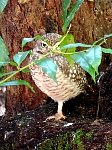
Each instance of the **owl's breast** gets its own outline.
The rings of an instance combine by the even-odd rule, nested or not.
[[[35,65],[30,67],[32,77],[35,83],[40,90],[45,93],[50,97],[56,101],[66,101],[73,97],[77,96],[78,95],[82,92],[82,88],[81,90],[77,83],[72,81],[66,77],[65,76],[58,67],[57,70],[56,77],[56,81],[55,81],[48,76],[48,75],[43,72],[41,68],[37,65]]]

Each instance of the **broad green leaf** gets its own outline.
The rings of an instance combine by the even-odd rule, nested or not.
[[[37,61],[36,64],[37,64],[42,68],[43,72],[45,72],[48,76],[54,80],[56,80],[56,76],[57,66],[54,62],[53,59],[49,58],[44,58],[42,59]]]
[[[36,92],[32,89],[34,88],[30,85],[31,84],[24,80],[14,80],[12,81],[5,82],[1,84],[0,85],[1,86],[13,86],[24,85],[31,89],[32,92]]]
[[[101,51],[108,54],[112,54],[112,49],[105,48],[100,48],[103,50]]]
[[[22,50],[24,46],[29,42],[33,41],[35,39],[33,38],[23,38],[22,43]]]
[[[3,39],[2,38],[1,36],[0,39],[0,67],[3,66],[7,65],[9,62],[9,56],[8,58],[9,53],[7,48],[5,44]]]
[[[90,63],[89,65],[88,59],[85,52],[83,51],[84,52],[80,51],[82,52],[78,52],[74,54],[71,56],[73,60],[77,63],[86,71],[91,75],[94,81],[95,81],[95,71],[93,67],[92,67]]]
[[[97,74],[98,74],[98,68],[101,62],[102,57],[102,53],[101,46],[94,46],[96,47],[89,48],[87,51],[86,55],[88,63],[94,68]]]
[[[63,24],[65,21],[67,16],[67,12],[69,5],[70,7],[71,0],[63,0],[62,3],[62,14]]]
[[[74,36],[71,34],[67,34],[63,41],[60,43],[59,47],[62,47],[72,43],[74,43]],[[69,50],[67,52],[70,52],[75,50],[74,46],[72,49],[73,50],[70,50],[68,48],[64,48]],[[63,36],[59,39],[61,40],[63,37]]]
[[[29,51],[24,51],[26,52],[19,52],[13,56],[13,60],[18,64],[19,67],[21,63],[22,63],[29,53]]]
[[[68,44],[73,43],[74,43],[74,36],[71,34],[67,34],[67,35],[61,43],[60,42],[59,48],[59,50],[61,46],[62,47]],[[62,52],[67,53],[74,53],[76,49],[77,48],[65,48],[67,49],[63,49]],[[75,62],[71,59],[70,55],[63,54],[63,55],[71,65],[72,64]],[[62,35],[61,40],[63,37]]]
[[[2,13],[8,2],[8,0],[0,0],[0,13]]]
[[[78,47],[84,47],[88,48],[93,46],[91,45],[90,45],[79,43],[72,43],[74,44],[69,44],[62,46],[59,47],[60,50],[67,49],[72,49]]]
[[[64,33],[66,32],[67,28],[69,25],[71,21],[74,17],[76,12],[77,12],[84,0],[76,0],[75,5],[74,3],[65,21],[63,25],[62,30]]]

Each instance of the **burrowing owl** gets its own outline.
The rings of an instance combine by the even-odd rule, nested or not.
[[[52,58],[57,65],[56,80],[55,82],[53,79],[52,79],[45,73],[42,70],[38,65],[34,65],[30,67],[32,77],[35,83],[40,89],[42,91],[45,93],[55,101],[58,102],[58,109],[57,113],[53,116],[50,116],[49,119],[54,118],[57,120],[64,119],[65,119],[65,117],[62,112],[63,103],[74,97],[75,97],[81,93],[82,92],[84,92],[84,87],[86,83],[86,77],[85,72],[78,64],[74,63],[74,65],[70,65],[66,59],[62,56],[58,54],[53,54],[46,57],[51,58]],[[32,54],[30,58],[30,62],[35,60],[39,58],[41,55],[45,54],[50,51],[49,47],[44,43],[43,44],[42,40],[37,40],[36,43],[35,47],[32,52]],[[61,35],[54,33],[49,33],[43,36],[44,39],[48,39],[47,40],[52,46],[58,42],[61,36]]]

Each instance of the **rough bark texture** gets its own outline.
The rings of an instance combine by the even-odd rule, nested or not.
[[[7,7],[6,7],[1,19],[0,26],[0,32],[3,38],[6,42],[8,48],[10,52],[10,58],[21,49],[21,44],[22,38],[27,37],[32,37],[38,34],[42,34],[50,32],[55,32],[62,33],[61,30],[62,25],[61,14],[62,16],[61,7],[61,0],[25,0],[9,0]],[[94,41],[102,37],[103,37],[103,35],[112,33],[112,0],[96,0],[92,2],[85,0],[79,11],[77,13],[73,21],[72,22],[71,33],[74,34],[75,38],[77,42],[90,43],[90,44]],[[30,90],[23,86],[13,87],[8,88],[7,97],[7,108],[12,111],[15,108],[16,104],[20,103],[28,109],[38,106],[46,97],[34,84],[31,80],[31,78],[30,74],[26,74],[20,73],[14,78],[19,79],[17,78],[25,79],[31,82],[31,83],[35,88],[36,93],[32,93]],[[112,59],[112,56],[105,57],[104,55],[104,63],[107,65],[103,65],[102,69],[103,71],[108,64],[109,64]],[[108,40],[108,41],[105,46],[112,47],[112,40]],[[31,49],[33,45],[29,45],[24,49]],[[7,70],[15,69],[9,66]],[[26,61],[25,61],[23,65],[24,65],[28,62]]]

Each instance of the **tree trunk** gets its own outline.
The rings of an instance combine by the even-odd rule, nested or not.
[[[42,34],[50,32],[57,32],[61,34],[62,23],[61,14],[62,16],[61,6],[62,8],[61,0],[24,0],[9,0],[8,4],[2,16],[0,23],[0,32],[2,36],[5,41],[10,53],[10,57],[12,60],[13,55],[18,52],[21,48],[21,42],[24,37],[32,37],[38,34]],[[103,0],[93,1],[85,0],[79,11],[77,12],[73,21],[72,22],[71,33],[74,35],[76,42],[88,43],[90,44],[94,41],[104,36],[103,35],[112,33],[112,0]],[[28,88],[24,86],[10,87],[7,88],[7,109],[12,112],[13,109],[19,110],[23,109],[16,106],[25,106],[26,109],[30,109],[38,106],[42,101],[48,97],[40,91],[31,80],[30,74],[19,73],[14,79],[24,79],[30,82],[34,88],[36,92],[32,93]],[[104,70],[107,65],[109,64],[112,59],[112,55],[107,57],[104,56],[104,66],[100,69]],[[105,46],[112,47],[112,40],[108,40]],[[31,49],[33,46],[29,43],[25,48],[25,50]],[[8,66],[8,70],[14,70],[14,67]],[[24,66],[28,61],[28,60],[23,63]]]

